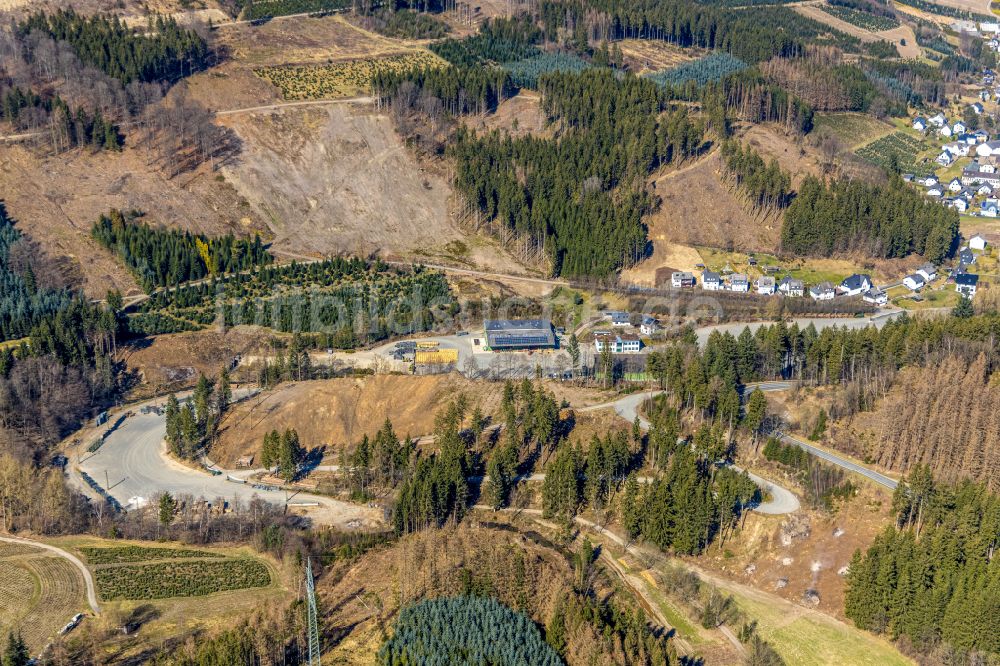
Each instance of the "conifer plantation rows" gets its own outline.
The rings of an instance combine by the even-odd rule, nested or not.
[[[150,82],[158,81],[173,82],[207,67],[209,51],[206,42],[194,32],[180,27],[173,18],[158,16],[143,30],[134,30],[125,26],[118,18],[100,15],[87,18],[70,9],[50,14],[39,12],[18,25],[18,32],[23,36],[33,31],[38,31],[56,40],[68,42],[82,61],[127,84],[133,81]]]
[[[119,256],[139,280],[147,293],[158,287],[173,286],[207,277],[243,271],[252,267],[270,264],[272,260],[257,235],[252,241],[234,238],[231,234],[214,238],[175,229],[157,229],[134,221],[134,214],[128,216],[117,210],[101,216],[92,229],[92,236],[101,244]]]
[[[558,666],[564,663],[555,651],[542,638],[537,626],[526,616],[508,608],[492,598],[470,596],[425,600],[403,609],[396,620],[392,638],[383,645],[378,655],[378,664],[385,666],[405,666],[411,664],[531,664],[539,666]]]

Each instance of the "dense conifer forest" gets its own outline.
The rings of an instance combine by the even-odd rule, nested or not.
[[[903,645],[920,653],[938,656],[942,662],[952,659],[967,663],[986,663],[1000,655],[1000,562],[997,551],[1000,546],[1000,499],[972,481],[950,486],[936,481],[927,467],[918,466],[898,485],[892,505],[897,524],[886,529],[865,552],[856,552],[849,569],[844,613],[859,627],[903,641]]]
[[[552,120],[561,122],[569,129],[560,139],[516,138],[494,133],[480,137],[460,129],[451,150],[456,160],[456,187],[464,197],[508,233],[513,233],[550,259],[555,275],[607,277],[645,256],[647,240],[641,218],[657,204],[645,191],[644,179],[653,168],[692,156],[702,146],[702,129],[682,111],[672,112],[660,121],[656,117],[663,109],[655,84],[629,75],[619,81],[610,71],[593,69],[578,74],[550,73],[539,78],[544,110]]]
[[[794,200],[786,210],[782,231],[782,249],[797,254],[827,256],[837,253],[861,252],[868,256],[891,258],[917,253],[938,264],[957,250],[959,227],[958,213],[924,197],[895,177],[886,185],[871,185],[858,181],[836,181],[828,184],[810,175],[803,181]]]
[[[234,238],[231,234],[213,238],[172,229],[156,229],[135,221],[135,216],[112,210],[109,214],[101,216],[92,229],[92,236],[100,243],[119,256],[140,281],[147,293],[157,287],[174,286],[190,281],[242,271],[253,267],[271,264],[272,258],[257,235],[252,241]]]
[[[477,663],[503,665],[530,664],[541,666],[557,666],[564,663],[553,649],[542,638],[541,632],[527,616],[512,610],[490,597],[457,597],[425,600],[402,609],[394,624],[392,637],[383,645],[378,655],[378,663],[384,666],[402,666],[410,664],[442,664]]]
[[[72,293],[64,289],[50,289],[39,285],[30,264],[19,274],[11,265],[11,249],[23,238],[0,202],[0,341],[24,338],[43,320],[69,305],[73,297]]]
[[[209,50],[206,42],[193,31],[180,27],[173,18],[157,16],[142,30],[134,30],[124,25],[118,18],[100,15],[87,18],[70,9],[50,14],[39,12],[18,25],[18,32],[22,35],[37,31],[70,44],[80,60],[127,84],[132,81],[151,82],[156,81],[173,82],[202,69],[208,64]]]

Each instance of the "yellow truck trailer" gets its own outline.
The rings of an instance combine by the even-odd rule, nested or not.
[[[458,350],[454,349],[439,349],[431,351],[416,350],[415,355],[415,362],[418,364],[443,364],[456,363],[458,360]]]

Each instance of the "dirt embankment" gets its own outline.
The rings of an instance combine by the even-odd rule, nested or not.
[[[471,381],[456,373],[444,375],[386,375],[286,383],[234,407],[224,421],[218,440],[213,446],[211,457],[223,467],[231,467],[241,455],[258,452],[265,434],[271,430],[296,429],[304,446],[311,448],[326,445],[326,458],[330,464],[336,464],[340,451],[349,450],[365,435],[372,436],[389,418],[398,437],[427,435],[434,431],[435,418],[450,401],[462,394],[467,397],[470,412],[477,404],[485,416],[495,416],[499,411],[504,382]],[[574,407],[602,403],[610,397],[600,391],[547,381],[543,384],[560,402],[564,400]],[[609,411],[583,415],[570,437],[583,441],[621,425]]]
[[[373,435],[389,417],[398,436],[420,436],[433,432],[435,415],[452,399],[464,391],[473,405],[479,403],[485,413],[490,413],[499,402],[502,384],[473,383],[453,374],[428,376],[379,375],[361,378],[345,378],[284,384],[258,398],[236,406],[227,417],[210,457],[221,465],[230,468],[239,456],[259,451],[264,435],[273,429],[295,428],[307,449],[327,445],[326,457],[334,464],[340,451],[351,447],[365,435]]]

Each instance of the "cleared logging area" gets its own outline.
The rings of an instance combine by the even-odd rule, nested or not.
[[[442,65],[444,61],[428,51],[417,51],[410,53],[377,59],[363,59],[327,65],[315,65],[284,67],[264,67],[253,70],[256,74],[279,89],[283,98],[287,100],[301,100],[346,97],[369,94],[372,78],[378,73],[403,71],[420,67]]]
[[[270,569],[261,561],[247,558],[220,560],[188,560],[172,562],[103,566],[93,570],[100,596],[105,600],[134,600],[200,596],[231,590],[265,587],[272,583]]]
[[[84,585],[79,573],[70,562],[58,557],[35,556],[42,551],[28,548],[30,552],[23,555],[22,559],[0,560],[0,598],[5,602],[0,605],[0,635],[6,636],[9,631],[19,630],[32,652],[39,651],[84,604]],[[10,544],[16,548],[27,548]]]

